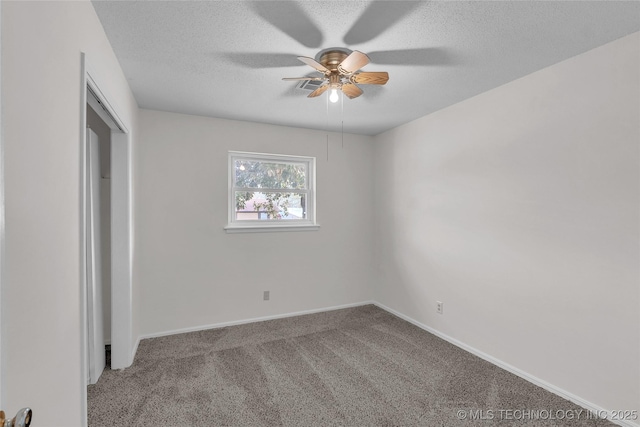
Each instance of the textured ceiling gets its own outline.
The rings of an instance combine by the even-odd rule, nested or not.
[[[339,130],[343,122],[345,132],[373,135],[420,117],[621,37],[640,30],[640,2],[528,1],[431,1],[427,2],[379,1],[307,1],[291,2],[261,1],[92,1],[138,103],[144,108],[198,115],[318,129]],[[389,71],[390,79],[385,86],[362,85],[362,97],[329,105],[326,95],[308,100],[309,91],[297,88],[296,82],[285,82],[280,78],[316,75],[315,71],[297,60],[297,56],[315,57],[319,51],[330,47],[345,47],[367,53],[372,61],[363,71]]]

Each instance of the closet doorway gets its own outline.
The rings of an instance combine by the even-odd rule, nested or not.
[[[84,378],[91,382],[97,381],[104,365],[105,344],[111,345],[111,369],[121,369],[130,366],[133,361],[135,343],[132,338],[132,222],[131,137],[129,125],[121,119],[122,115],[106,90],[105,80],[98,78],[98,73],[90,67],[85,54],[82,54],[83,89],[82,93],[80,167],[81,180],[80,223],[81,306],[82,322],[81,340],[84,354],[81,370]],[[84,410],[86,415],[86,387],[83,392]]]

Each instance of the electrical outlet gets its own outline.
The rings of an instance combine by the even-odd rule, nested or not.
[[[264,301],[268,301],[270,298],[270,291],[264,291],[263,296]]]
[[[437,303],[436,308],[438,314],[443,314],[443,302],[437,300],[436,305]]]

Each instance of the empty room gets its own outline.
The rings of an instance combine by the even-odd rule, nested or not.
[[[640,1],[23,1],[1,0],[0,9],[0,425],[45,427],[222,426],[617,426],[640,427]]]

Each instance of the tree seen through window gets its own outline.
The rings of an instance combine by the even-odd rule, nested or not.
[[[237,220],[262,219],[274,220],[293,219],[306,219],[306,206],[305,196],[307,188],[307,168],[305,163],[279,163],[249,159],[235,159],[233,163],[234,171],[235,207]]]

